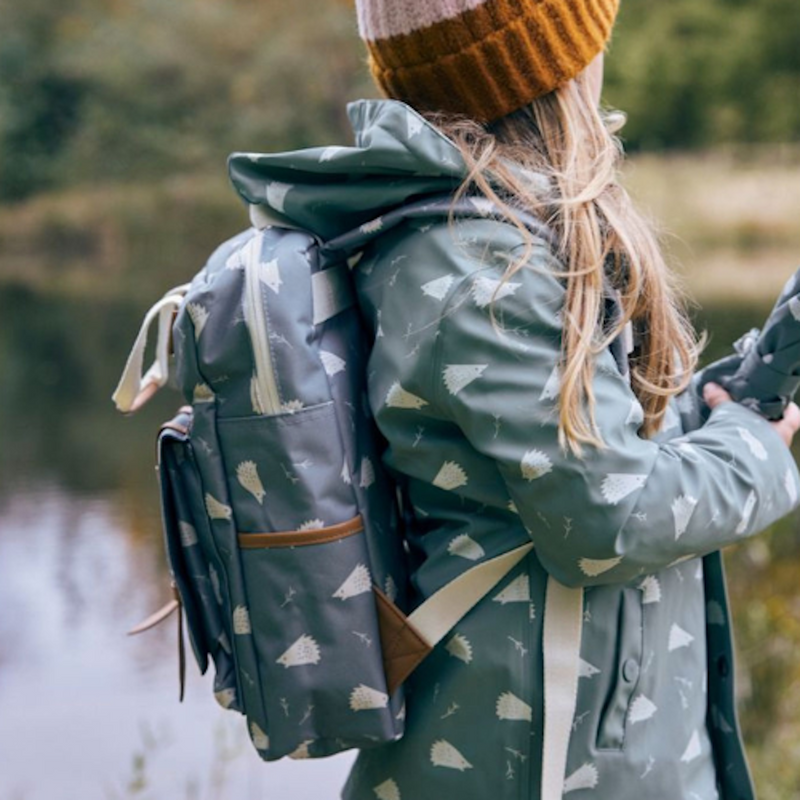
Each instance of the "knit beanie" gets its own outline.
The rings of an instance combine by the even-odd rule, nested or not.
[[[598,55],[608,41],[620,0],[356,0],[359,30],[369,49],[371,70],[376,83],[388,97],[404,101],[419,110],[458,112],[483,122],[491,122],[518,109],[574,78]]]

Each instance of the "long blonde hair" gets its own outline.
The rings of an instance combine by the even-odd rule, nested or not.
[[[684,298],[673,272],[667,266],[651,224],[637,211],[617,178],[623,148],[614,133],[624,122],[624,115],[599,110],[583,75],[489,126],[461,117],[431,112],[425,116],[459,147],[470,172],[457,193],[457,198],[476,189],[496,204],[519,229],[526,242],[526,251],[505,271],[504,282],[525,265],[533,251],[533,236],[514,213],[514,208],[525,210],[545,222],[556,235],[559,259],[563,267],[556,275],[566,280],[560,367],[559,443],[581,457],[584,444],[605,447],[596,422],[592,384],[595,358],[620,332],[630,319],[637,332],[639,345],[631,355],[631,386],[645,413],[641,434],[650,438],[659,428],[670,398],[687,387],[704,342],[698,339],[684,308]],[[619,291],[623,313],[615,326],[603,328],[604,274]]]

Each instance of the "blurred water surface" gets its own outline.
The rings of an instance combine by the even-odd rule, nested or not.
[[[0,289],[0,678],[0,800],[105,800],[109,798],[265,800],[334,800],[348,770],[350,754],[313,762],[261,763],[248,742],[241,718],[216,706],[208,679],[201,679],[190,660],[186,702],[178,704],[175,619],[142,636],[128,639],[123,632],[170,598],[162,550],[154,466],[154,431],[180,405],[177,394],[165,390],[137,417],[121,418],[109,399],[145,308],[125,299],[100,302],[53,297],[22,288]],[[800,551],[793,519],[788,519],[778,545],[761,536],[751,548],[733,554],[733,590],[748,595],[736,615],[744,650],[742,677],[745,724],[769,753],[787,735],[796,739],[796,729],[778,722],[796,676],[798,631],[775,627],[797,618],[796,570],[779,572]],[[700,317],[714,333],[707,359],[726,352],[734,338],[762,320],[767,308],[736,305],[706,309]],[[780,771],[769,769],[756,774],[767,789]],[[785,657],[758,658],[779,640]],[[759,664],[771,670],[761,676]]]

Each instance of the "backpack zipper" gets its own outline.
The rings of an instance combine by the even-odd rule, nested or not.
[[[250,334],[255,362],[252,396],[254,411],[261,414],[281,414],[281,403],[269,345],[269,329],[262,294],[260,274],[261,270],[261,247],[263,235],[259,233],[246,245],[245,272],[244,307],[245,320]]]

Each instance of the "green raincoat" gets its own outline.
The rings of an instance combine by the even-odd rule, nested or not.
[[[590,449],[583,461],[562,452],[557,442],[558,362],[564,289],[550,246],[540,237],[525,267],[501,286],[502,272],[524,245],[519,232],[507,222],[477,214],[448,223],[440,214],[383,222],[394,208],[455,189],[466,172],[457,148],[410,108],[396,101],[361,101],[349,105],[356,146],[319,148],[284,154],[232,157],[230,172],[240,194],[270,220],[311,230],[325,241],[337,237],[361,254],[353,269],[361,307],[374,341],[369,367],[369,405],[388,444],[384,458],[400,484],[406,508],[414,587],[421,599],[480,561],[532,540],[535,548],[439,645],[408,682],[407,732],[399,742],[361,751],[341,797],[351,800],[532,800],[539,797],[543,727],[542,613],[547,575],[585,589],[579,687],[563,791],[568,800],[752,800],[753,794],[736,721],[730,624],[720,548],[753,536],[797,506],[799,473],[788,448],[765,419],[742,405],[724,402],[699,428],[698,397],[691,390],[672,402],[660,433],[649,441],[638,436],[643,411],[631,388],[623,339],[598,356],[593,386],[597,418],[607,449]],[[607,307],[611,316],[620,309],[609,287]]]

